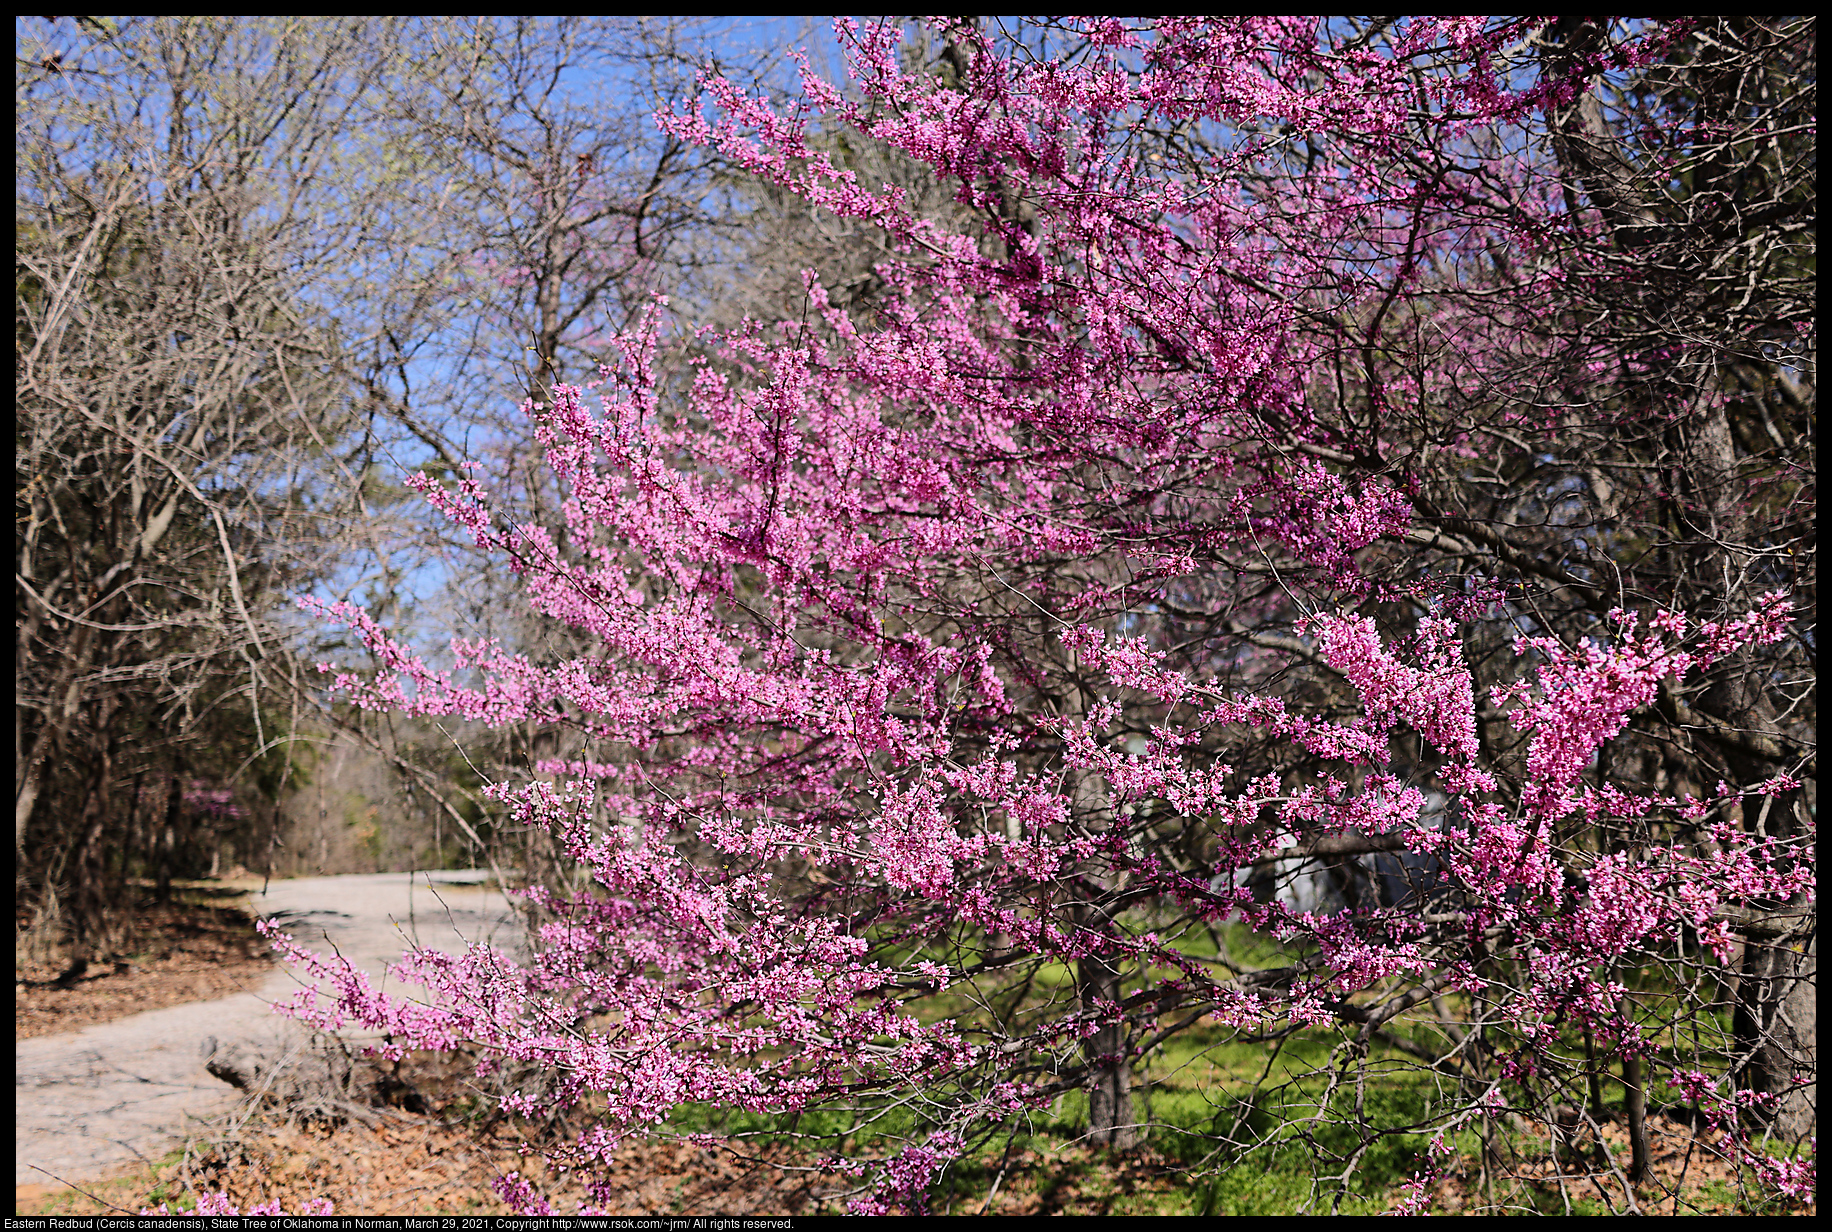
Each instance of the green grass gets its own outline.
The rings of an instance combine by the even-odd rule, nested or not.
[[[970,1154],[950,1165],[934,1186],[937,1209],[979,1210],[996,1181],[1010,1194],[1012,1159],[1034,1157],[1052,1161],[1036,1180],[1046,1207],[1116,1214],[1266,1214],[1328,1209],[1338,1194],[1343,1212],[1374,1213],[1388,1208],[1392,1191],[1412,1173],[1427,1136],[1411,1133],[1378,1133],[1366,1144],[1337,1115],[1318,1120],[1338,1034],[1321,1029],[1298,1032],[1274,1043],[1239,1039],[1229,1027],[1200,1023],[1167,1040],[1135,1067],[1134,1112],[1148,1124],[1138,1164],[1119,1167],[1108,1156],[1081,1143],[1088,1111],[1083,1091],[1062,1092],[1047,1107],[983,1129]],[[762,1116],[697,1105],[681,1105],[668,1119],[677,1132],[710,1132],[745,1139],[752,1146],[793,1143],[825,1153],[876,1156],[925,1137],[935,1125],[933,1108],[887,1102],[854,1109],[808,1111],[796,1116]],[[1380,1128],[1420,1122],[1437,1093],[1433,1075],[1419,1073],[1419,1063],[1376,1046],[1359,1096],[1368,1122]],[[1065,1002],[1074,993],[1075,973],[1064,963],[1045,963],[1030,972],[1022,1012]],[[964,989],[926,998],[911,1008],[925,1020],[971,1023],[980,1011]],[[1291,959],[1275,944],[1237,925],[1224,938],[1233,960],[1259,966]],[[1316,1158],[1348,1176],[1339,1184],[1313,1182]],[[981,990],[997,1006],[1006,990]],[[1143,1171],[1145,1176],[1127,1192],[1127,1175]]]
[[[1043,1108],[978,1128],[966,1155],[950,1164],[931,1186],[934,1211],[974,1212],[988,1208],[995,1189],[1007,1205],[1019,1194],[1033,1211],[1099,1214],[1373,1214],[1391,1209],[1407,1181],[1426,1163],[1425,1152],[1444,1111],[1468,1104],[1456,1074],[1433,1070],[1405,1051],[1375,1039],[1358,1061],[1339,1027],[1304,1028],[1270,1041],[1204,1021],[1170,1037],[1134,1064],[1134,1111],[1146,1125],[1143,1147],[1131,1157],[1116,1157],[1083,1143],[1087,1096],[1066,1090]],[[675,1132],[708,1132],[742,1139],[750,1149],[782,1147],[822,1157],[879,1158],[924,1139],[946,1121],[950,1104],[976,1092],[936,1089],[924,1098],[883,1094],[854,1106],[767,1117],[700,1105],[683,1105],[668,1119]],[[1017,974],[1006,971],[911,1002],[907,1009],[926,1022],[953,1021],[969,1031],[992,1013],[1009,1021],[1047,1018],[1073,1002],[1077,975],[1068,964],[1045,962]],[[1175,942],[1186,955],[1224,956],[1238,968],[1276,967],[1293,961],[1298,953],[1238,924],[1211,935],[1192,929]],[[1647,1067],[1655,1077],[1694,1052],[1707,1070],[1729,1027],[1726,1013],[1698,1006],[1683,1029],[1667,1027],[1653,1037],[1663,1054]],[[1508,1182],[1494,1199],[1509,1209],[1609,1214],[1606,1198],[1559,1192],[1557,1182]],[[880,952],[880,960],[898,965],[926,957],[962,971],[981,955],[979,938],[957,933],[921,951]],[[1450,1047],[1428,1004],[1387,1024],[1388,1032],[1440,1055]],[[1510,1158],[1546,1160],[1551,1148],[1542,1128],[1518,1121],[1490,1129]],[[1623,973],[1651,1024],[1672,992],[1658,968]],[[1483,1144],[1474,1128],[1446,1136],[1452,1159],[1468,1167],[1482,1156]],[[1618,1072],[1601,1083],[1604,1110],[1621,1117],[1627,1097]],[[1569,1030],[1554,1049],[1575,1074],[1585,1061],[1582,1040]],[[1750,1211],[1747,1198],[1712,1191],[1698,1180],[1700,1204]],[[1468,1011],[1463,997],[1445,994],[1454,1016]],[[1504,1050],[1511,1045],[1505,1033],[1491,1028],[1491,1040]],[[1659,1112],[1662,1091],[1650,1090],[1650,1114]],[[1152,983],[1175,973],[1161,969],[1145,975]]]
[[[143,1206],[155,1207],[164,1201],[176,1209],[181,1200],[186,1208],[195,1205],[177,1176],[187,1153],[179,1147],[155,1162],[105,1180],[67,1184],[42,1176],[39,1184],[16,1187],[16,1215],[59,1216],[130,1213],[137,1215]]]

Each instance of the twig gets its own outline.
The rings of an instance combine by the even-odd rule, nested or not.
[[[56,1175],[41,1167],[31,1164],[26,1165],[38,1172],[115,1211],[132,1216],[138,1213],[121,1207],[120,1207],[85,1190],[76,1184]]]

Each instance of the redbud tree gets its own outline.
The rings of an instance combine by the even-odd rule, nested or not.
[[[1126,1151],[1157,1133],[1134,1090],[1140,1067],[1176,1040],[1268,1045],[1264,1077],[1216,1082],[1191,1171],[1220,1174],[1279,1145],[1310,1159],[1314,1204],[1340,1206],[1374,1149],[1403,1145],[1414,1179],[1387,1198],[1421,1210],[1441,1169],[1475,1140],[1490,1183],[1521,1162],[1521,1141],[1563,1152],[1615,1115],[1629,1123],[1633,1158],[1589,1163],[1589,1191],[1625,1210],[1646,1199],[1648,1103],[1687,1106],[1751,1183],[1794,1196],[1811,1190],[1811,1025],[1789,1015],[1811,975],[1811,700],[1800,684],[1812,589],[1788,541],[1812,484],[1793,418],[1739,446],[1754,365],[1811,399],[1811,339],[1781,291],[1745,296],[1732,334],[1699,331],[1724,268],[1793,277],[1793,112],[1744,106],[1713,56],[1756,43],[1677,24],[1483,19],[1227,18],[936,26],[916,52],[896,27],[839,23],[850,83],[802,72],[799,96],[775,101],[709,75],[702,107],[662,112],[659,125],[828,215],[880,227],[896,255],[870,308],[836,308],[812,270],[802,317],[687,338],[664,304],[607,352],[598,380],[526,407],[567,498],[563,528],[513,524],[492,512],[487,475],[415,486],[519,577],[534,609],[589,636],[597,650],[558,666],[461,638],[439,671],[354,606],[321,609],[362,636],[384,670],[335,682],[359,706],[488,723],[563,726],[581,751],[491,789],[510,821],[550,832],[587,876],[526,891],[547,921],[528,960],[493,948],[408,954],[396,971],[417,993],[386,996],[350,967],[290,948],[319,985],[292,1005],[313,1022],[385,1030],[391,1049],[469,1047],[530,1077],[510,1109],[585,1118],[554,1159],[591,1177],[631,1135],[666,1134],[684,1104],[839,1129],[809,1146],[862,1212],[920,1210],[956,1160],[994,1150],[1073,1095],[1091,1143]],[[954,188],[958,211],[921,217],[898,190],[854,175],[836,133],[923,166]],[[1709,194],[1771,193],[1782,238],[1754,256],[1740,233],[1711,247]],[[1697,264],[1705,290],[1657,303],[1636,285],[1635,244],[1656,277]],[[1249,963],[1228,944],[1252,932],[1282,957]],[[546,1201],[515,1176],[501,1190],[530,1212]],[[1701,468],[1721,427],[1728,465]]]

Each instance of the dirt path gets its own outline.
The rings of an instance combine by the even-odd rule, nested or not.
[[[94,1180],[161,1157],[178,1145],[197,1122],[221,1114],[233,1104],[237,1092],[205,1070],[206,1040],[275,1055],[302,1039],[298,1025],[270,1013],[270,1004],[298,988],[290,972],[281,969],[256,988],[226,998],[153,1010],[69,1033],[16,1042],[16,1186]],[[455,954],[471,939],[511,944],[519,937],[511,907],[501,893],[481,887],[481,871],[338,876],[276,882],[247,899],[251,913],[278,918],[297,939],[322,953],[340,952],[379,979],[385,964],[398,958],[408,937]]]

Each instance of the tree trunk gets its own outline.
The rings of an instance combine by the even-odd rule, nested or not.
[[[1124,1021],[1103,1024],[1083,1043],[1083,1055],[1088,1067],[1086,1084],[1089,1100],[1088,1141],[1120,1152],[1135,1148],[1142,1140],[1133,1109],[1127,1033]],[[1091,770],[1073,770],[1067,776],[1076,819],[1092,833],[1110,832],[1116,820],[1106,783]],[[1087,881],[1100,895],[1076,906],[1077,919],[1090,936],[1104,933],[1112,922],[1106,898],[1122,889],[1127,875],[1104,862],[1092,861],[1082,867]],[[1093,1013],[1098,1002],[1115,1005],[1123,1000],[1121,973],[1112,961],[1095,953],[1078,960],[1078,997],[1082,1010]]]
[[[155,899],[159,904],[170,902],[173,870],[179,828],[182,816],[182,768],[175,768],[170,774],[165,816],[163,824],[155,837],[157,865]]]
[[[1124,1022],[1104,1025],[1084,1043],[1084,1055],[1090,1067],[1088,1081],[1089,1109],[1088,1140],[1117,1151],[1129,1151],[1140,1145],[1142,1135],[1135,1119],[1128,1054],[1129,1044]],[[1121,1000],[1121,979],[1118,970],[1105,960],[1091,956],[1079,960],[1080,998],[1085,1009],[1100,1001],[1116,1003]]]
[[[113,767],[105,752],[90,785],[81,814],[81,833],[72,867],[69,923],[72,957],[68,967],[57,979],[60,986],[69,987],[79,980],[94,961],[110,956],[111,905],[105,884],[105,858],[103,842],[109,811],[108,775]]]
[[[1746,1089],[1778,1097],[1776,1107],[1762,1118],[1763,1129],[1791,1143],[1813,1136],[1816,1125],[1814,1085],[1817,1074],[1815,938],[1811,932],[1752,926],[1744,945],[1732,1027],[1739,1057],[1745,1058],[1739,1084]],[[1773,798],[1764,808],[1745,803],[1745,826],[1773,837],[1793,837],[1806,831],[1808,805],[1798,789]],[[1745,723],[1759,731],[1774,726],[1761,707],[1749,706],[1743,713]],[[1813,911],[1811,892],[1795,898],[1789,908]],[[1732,766],[1749,777],[1768,768],[1752,760],[1750,766]]]
[[[1751,1050],[1742,1079],[1745,1088],[1776,1096],[1778,1101],[1764,1128],[1787,1142],[1801,1142],[1816,1133],[1816,1100],[1812,1081],[1816,1076],[1816,940],[1810,936],[1803,941],[1753,937],[1746,945],[1735,1020],[1735,1038]],[[1805,1086],[1794,1083],[1796,1075],[1809,1080]]]
[[[57,676],[49,695],[58,700],[44,716],[29,754],[16,773],[16,851],[23,851],[27,831],[43,787],[45,766],[55,756],[75,721],[81,699],[80,679],[89,670],[94,648],[91,630],[85,624],[74,636],[74,651]]]
[[[1651,1157],[1646,1130],[1646,1095],[1645,1066],[1639,1055],[1623,1059],[1623,1081],[1625,1089],[1625,1107],[1631,1150],[1631,1162],[1627,1178],[1637,1184],[1648,1177]]]

